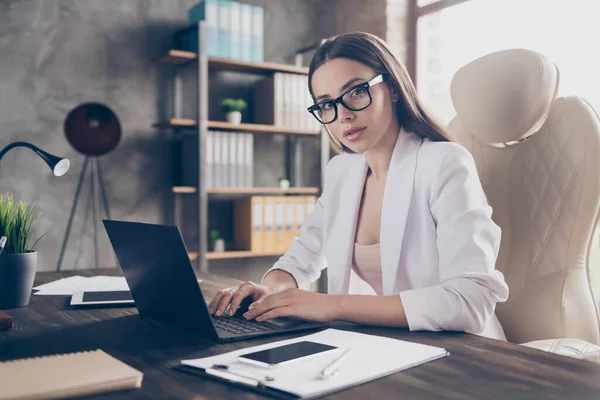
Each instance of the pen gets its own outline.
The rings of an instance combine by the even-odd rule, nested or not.
[[[227,365],[221,364],[215,364],[209,369],[213,371],[223,372],[234,375],[239,378],[253,380],[263,385],[267,382],[273,381],[275,379],[270,376],[264,376],[244,371],[245,372],[239,372]]]
[[[339,356],[335,359],[321,371],[320,376],[322,379],[326,379],[330,377],[336,373],[340,366],[342,361],[348,353],[351,350],[348,348]]]
[[[7,236],[2,236],[0,239],[0,256],[2,253],[2,251],[5,246],[7,238],[5,237]]]

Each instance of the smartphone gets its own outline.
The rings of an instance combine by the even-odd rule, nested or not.
[[[337,347],[309,341],[303,341],[242,355],[238,357],[238,361],[264,367],[270,367],[297,360],[306,358],[310,356],[337,349]]]

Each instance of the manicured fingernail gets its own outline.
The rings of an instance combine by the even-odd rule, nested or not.
[[[216,316],[221,316],[222,313],[219,311],[217,311]]]
[[[264,318],[261,316],[260,316],[256,318],[256,321],[262,321]]]
[[[250,316],[250,312],[247,312],[242,315],[246,318],[249,318]]]

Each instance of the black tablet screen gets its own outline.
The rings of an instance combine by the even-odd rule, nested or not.
[[[106,291],[102,292],[84,292],[82,303],[89,302],[114,301],[120,301],[133,300],[132,296],[130,291]]]

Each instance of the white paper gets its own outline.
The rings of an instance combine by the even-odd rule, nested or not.
[[[88,292],[97,291],[128,291],[129,287],[124,277],[105,276],[101,275],[90,277],[85,277],[77,275],[34,287],[38,292],[33,293],[36,295],[71,295],[75,292],[80,291]]]
[[[267,375],[273,377],[274,381],[266,383],[268,387],[275,388],[305,398],[315,397],[360,384],[440,358],[448,355],[447,351],[442,348],[371,335],[333,329],[328,329],[317,333],[293,339],[285,340],[247,348],[215,356],[191,360],[183,360],[181,364],[201,368],[208,368],[216,364],[225,364],[230,366],[232,371],[257,375]],[[239,355],[306,340],[336,346],[338,349],[276,366],[271,368],[261,368],[236,361]],[[320,371],[341,354],[347,348],[351,348],[334,376],[323,381],[319,376]]]

